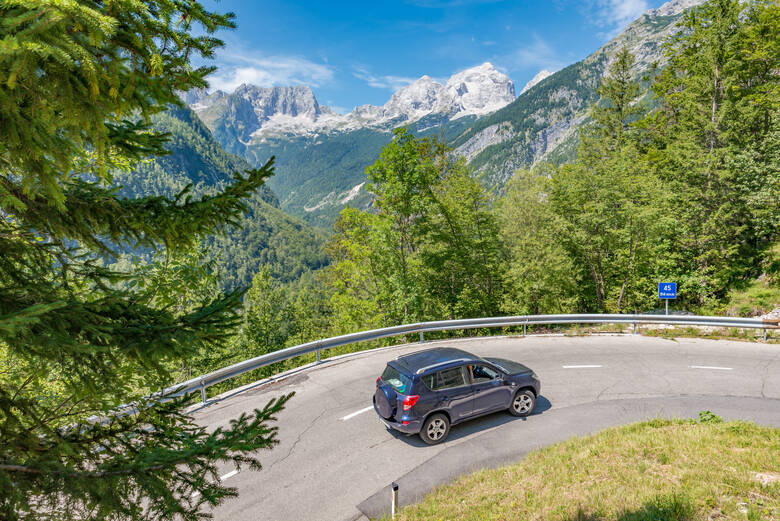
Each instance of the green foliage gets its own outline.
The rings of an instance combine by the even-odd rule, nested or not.
[[[715,303],[705,310],[709,314],[724,314],[732,316],[754,317],[762,315],[780,307],[780,242],[776,242],[773,246],[769,248],[760,267],[762,272],[758,278],[736,286],[730,290],[726,299],[721,302]]]
[[[707,423],[712,424],[723,423],[723,418],[719,416],[708,410],[704,410],[699,412],[699,416],[698,423]]]
[[[431,187],[430,216],[423,228],[425,240],[419,250],[422,266],[422,286],[425,290],[427,316],[445,318],[492,316],[498,314],[503,293],[504,269],[507,259],[496,216],[492,209],[488,194],[482,185],[470,175],[463,160],[447,164],[445,173]]]
[[[178,102],[177,92],[204,86],[209,67],[190,67],[190,58],[209,58],[221,42],[209,35],[220,27],[232,27],[232,16],[208,12],[197,2],[149,1],[143,2],[5,2],[0,5],[0,249],[0,350],[3,357],[0,397],[0,517],[11,520],[40,519],[203,519],[204,511],[236,493],[219,482],[216,463],[227,462],[259,469],[259,461],[248,453],[277,444],[275,428],[268,426],[289,397],[284,397],[213,432],[206,432],[181,411],[182,399],[162,404],[145,402],[143,396],[172,382],[180,367],[210,351],[219,352],[238,331],[243,290],[221,293],[202,265],[199,241],[238,221],[247,209],[245,200],[253,196],[273,172],[271,161],[257,169],[231,168],[213,190],[201,190],[189,184],[190,180],[205,181],[214,173],[212,154],[202,165],[182,164],[195,179],[172,178],[161,181],[158,193],[129,193],[134,187],[131,178],[122,194],[111,176],[163,152],[167,134],[150,131],[151,116]],[[149,266],[121,260],[108,268],[105,261],[127,251],[166,252]],[[137,402],[137,415],[113,415],[117,405]]]
[[[22,178],[21,192],[26,196],[45,195],[62,209],[67,199],[67,186],[73,171],[83,168],[86,150],[91,172],[105,180],[115,154],[137,158],[161,151],[162,137],[146,132],[144,125],[124,119],[138,112],[146,115],[164,110],[167,104],[178,102],[176,91],[207,86],[204,78],[214,67],[190,67],[191,56],[210,58],[220,42],[210,35],[219,28],[234,27],[232,16],[208,12],[195,2],[178,3],[164,0],[127,4],[122,7],[84,2],[53,3],[44,1],[24,2],[4,2],[0,8],[1,31],[3,44],[0,48],[0,77],[4,86],[0,93],[0,142],[4,143],[3,169]],[[29,204],[4,183],[0,191],[0,203],[20,210]],[[190,32],[193,24],[197,24],[200,37]]]
[[[549,202],[549,194],[552,188],[550,179],[544,171],[522,172],[516,174],[507,185],[505,194],[498,202],[498,214],[501,227],[501,235],[506,243],[510,257],[506,274],[507,290],[502,308],[509,314],[575,313],[579,308],[579,291],[581,274],[575,269],[575,263],[564,246],[563,239],[566,233],[564,223],[553,210]]]
[[[333,290],[331,300],[335,328],[344,332],[422,320],[490,315],[498,312],[502,294],[504,253],[497,223],[484,188],[468,174],[464,162],[453,160],[447,147],[436,138],[417,138],[405,129],[397,129],[392,142],[384,148],[378,160],[366,171],[371,183],[367,188],[375,197],[376,214],[348,208],[343,210],[336,224],[336,233],[328,248],[332,261],[325,278]]]
[[[290,327],[292,326],[292,309],[286,298],[285,291],[272,281],[269,268],[263,268],[253,278],[252,285],[245,298],[246,314],[246,321],[243,332],[247,341],[253,348],[252,356],[256,356],[270,352],[284,346],[286,341],[291,335]]]
[[[636,132],[631,123],[642,110],[634,102],[640,92],[639,87],[631,78],[632,56],[624,49],[619,51],[597,90],[602,99],[591,110],[591,123],[583,130],[577,159],[560,167],[524,174],[510,185],[501,206],[504,234],[514,254],[509,275],[515,280],[514,291],[507,296],[507,305],[514,309],[532,312],[574,311],[581,308],[597,311],[619,312],[645,308],[652,300],[654,243],[664,222],[659,206],[663,202],[657,179],[644,164],[636,143]]]

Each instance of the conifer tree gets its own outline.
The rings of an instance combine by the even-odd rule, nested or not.
[[[276,443],[276,428],[267,425],[283,407],[287,396],[232,422],[229,427],[206,432],[181,410],[182,400],[147,404],[142,397],[170,383],[169,368],[188,357],[220,346],[239,324],[240,290],[183,307],[169,304],[156,295],[157,288],[138,283],[145,272],[117,271],[103,266],[125,248],[176,252],[197,244],[200,238],[236,221],[244,209],[243,200],[259,188],[272,171],[271,162],[258,169],[235,174],[235,181],[220,193],[194,198],[187,188],[174,198],[154,197],[124,198],[112,184],[111,170],[132,167],[133,161],[164,153],[165,136],[149,131],[148,117],[180,102],[176,92],[203,87],[211,67],[192,67],[193,59],[210,58],[221,42],[212,35],[217,29],[233,27],[233,15],[212,13],[195,1],[148,0],[133,2],[10,0],[0,3],[0,356],[0,518],[9,520],[202,519],[204,505],[214,506],[237,492],[220,484],[215,463],[227,461],[257,469],[261,464],[250,452]],[[118,405],[138,401],[138,415],[111,415]]]

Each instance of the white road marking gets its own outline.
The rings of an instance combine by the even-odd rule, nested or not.
[[[601,365],[563,365],[562,368],[570,369],[581,368],[600,368],[603,366]]]
[[[345,416],[341,418],[342,422],[350,419],[358,415],[366,412],[373,409],[373,406],[369,406],[365,408],[352,413]]]
[[[236,468],[234,470],[227,473],[221,476],[220,477],[220,481],[223,480],[227,479],[235,475],[239,472]],[[191,494],[191,498],[195,498],[199,497],[200,493],[200,492],[196,491]]]
[[[699,369],[721,370],[733,370],[733,368],[729,367],[708,366],[703,366],[691,365],[690,368]]]
[[[238,474],[239,471],[236,469],[232,470],[234,471],[229,472],[222,476],[220,476],[220,480],[224,480],[229,478],[237,474]]]

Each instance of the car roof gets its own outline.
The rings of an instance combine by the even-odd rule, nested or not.
[[[429,368],[457,361],[481,361],[482,359],[478,356],[463,350],[451,347],[436,347],[397,357],[396,362],[412,373],[420,373]]]

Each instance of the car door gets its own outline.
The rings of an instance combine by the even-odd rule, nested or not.
[[[473,402],[473,415],[482,414],[494,410],[504,409],[508,407],[511,396],[511,390],[509,386],[505,385],[500,372],[494,368],[485,364],[474,364],[469,367],[469,374],[472,378],[472,388],[474,393]]]
[[[447,409],[453,422],[471,416],[473,408],[473,389],[467,378],[466,371],[464,366],[457,367],[441,370],[423,378],[424,382],[429,388],[437,393],[438,403],[437,407]]]

